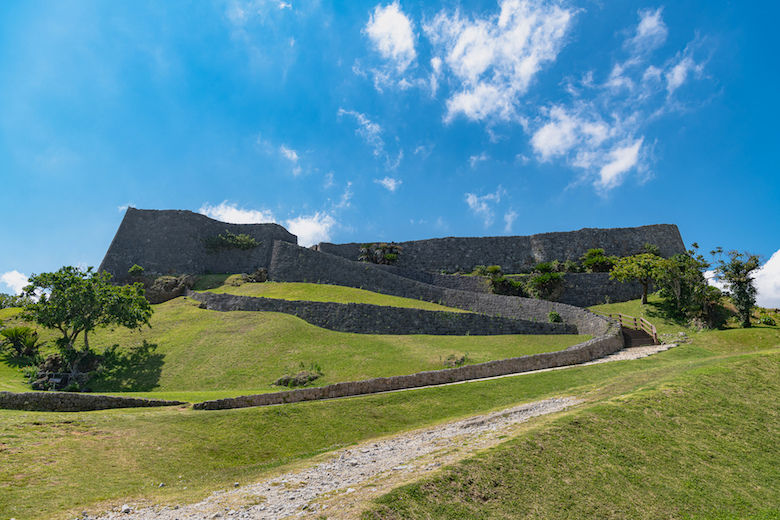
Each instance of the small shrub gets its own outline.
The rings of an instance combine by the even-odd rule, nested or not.
[[[484,265],[476,265],[473,270],[472,274],[483,276],[487,276],[488,274],[487,267]]]
[[[383,265],[391,265],[396,263],[401,253],[402,247],[393,243],[389,244],[385,243],[365,243],[360,245],[358,261]]]
[[[768,316],[762,316],[759,320],[760,324],[772,326],[776,326],[776,322],[772,317]]]
[[[128,270],[128,274],[131,276],[141,276],[144,274],[145,270],[143,267],[137,264],[135,264]]]
[[[447,357],[447,359],[443,363],[445,367],[452,368],[461,366],[469,362],[468,355],[467,353],[460,357],[459,358],[453,354]]]
[[[19,357],[34,357],[38,355],[39,349],[42,345],[38,343],[38,332],[29,327],[23,326],[17,326],[4,329],[0,333],[0,338],[3,338],[0,344],[0,350],[10,347],[14,356]]]
[[[302,361],[297,368],[302,369],[294,375],[288,375],[294,370],[286,369],[287,373],[275,381],[274,380],[273,386],[284,386],[292,388],[297,387],[302,387],[307,385],[319,378],[323,375],[321,366],[315,362],[311,363],[307,370],[304,363]]]
[[[613,256],[606,256],[603,249],[589,249],[587,253],[582,258],[582,264],[587,272],[609,272],[612,268],[617,258]]]
[[[557,311],[553,310],[548,313],[548,318],[549,322],[554,323],[559,323],[563,321],[562,317],[560,315]]]

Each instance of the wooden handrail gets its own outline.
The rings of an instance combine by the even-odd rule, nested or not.
[[[654,344],[659,344],[656,327],[649,322],[644,317],[637,318],[633,316],[621,314],[604,314],[610,318],[615,319],[620,323],[622,327],[630,328],[636,330],[642,330],[652,337]]]

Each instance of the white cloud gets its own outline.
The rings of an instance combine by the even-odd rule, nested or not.
[[[504,231],[507,233],[511,233],[512,231],[513,225],[518,216],[516,212],[512,210],[508,211],[510,212],[505,213],[504,217],[505,227]]]
[[[206,203],[199,209],[199,213],[223,222],[240,224],[257,223],[272,223],[276,222],[274,215],[270,210],[257,210],[239,209],[235,203],[231,204],[224,201],[217,206],[212,206]]]
[[[500,14],[470,18],[462,16],[458,10],[451,12],[442,11],[423,27],[437,56],[443,56],[444,62],[460,84],[460,90],[447,100],[446,122],[459,115],[464,115],[471,120],[482,121],[490,119],[509,120],[515,116],[515,107],[521,96],[526,93],[534,78],[544,65],[555,60],[563,44],[573,13],[556,5],[549,5],[538,1],[504,0],[500,3]]]
[[[470,165],[472,169],[476,167],[476,165],[489,159],[489,157],[486,152],[482,152],[480,155],[476,155],[470,156],[469,161]]]
[[[668,34],[668,30],[661,17],[662,7],[654,11],[650,9],[639,11],[640,21],[636,29],[635,37],[625,41],[625,46],[629,48],[636,53],[645,53],[660,47],[666,40]]]
[[[4,283],[11,290],[12,294],[17,295],[21,294],[23,288],[29,284],[28,279],[23,273],[13,270],[0,275],[0,282]]]
[[[278,4],[278,8],[281,9],[291,9],[292,7],[292,5],[290,3],[282,1],[281,0]]]
[[[689,72],[696,69],[697,65],[689,56],[684,57],[665,74],[667,86],[667,91],[671,94],[681,86],[684,84],[688,77]]]
[[[619,148],[615,148],[607,154],[608,163],[603,166],[599,172],[600,178],[597,184],[602,188],[608,189],[621,184],[620,176],[635,167],[639,159],[639,151],[644,139],[639,139],[631,143]]]
[[[494,220],[494,207],[500,202],[502,194],[506,192],[499,186],[495,193],[479,196],[473,193],[465,193],[465,199],[467,204],[474,214],[483,220],[485,227],[490,226]]]
[[[374,149],[374,155],[378,157],[384,155],[384,149],[385,143],[381,137],[382,129],[380,125],[371,121],[366,115],[356,111],[339,108],[338,116],[348,115],[354,117],[358,124],[358,128],[355,132],[362,137],[366,143]]]
[[[757,304],[762,307],[769,308],[780,308],[780,250],[777,250],[771,257],[757,272],[755,276],[755,282],[758,290],[757,299]]]
[[[375,48],[383,58],[392,62],[398,73],[404,73],[417,56],[415,49],[415,37],[411,21],[401,10],[400,5],[397,1],[384,7],[377,5],[364,30]]]
[[[127,204],[120,206],[118,206],[118,210],[119,212],[123,212],[130,208],[134,208],[136,207],[135,204],[129,203],[131,204]]]
[[[382,185],[386,189],[391,192],[395,192],[402,183],[402,181],[398,179],[392,178],[388,176],[382,179],[375,179],[374,182]]]
[[[648,64],[649,52],[666,42],[668,30],[662,19],[662,9],[639,11],[640,20],[623,45],[628,54],[626,60],[613,63],[611,71],[601,84],[595,81],[592,72],[583,75],[579,83],[569,77],[564,83],[564,89],[574,98],[570,104],[558,103],[542,109],[540,116],[530,121],[527,130],[531,135],[531,144],[538,160],[544,162],[562,158],[570,167],[582,170],[581,180],[593,178],[593,185],[603,193],[622,184],[632,171],[650,174],[647,162],[651,156],[645,144],[643,129],[647,122],[677,106],[671,95],[692,76],[700,76],[704,66],[693,58],[698,45],[695,41],[687,45],[684,51],[662,65]]]
[[[332,232],[337,224],[336,220],[330,214],[317,212],[313,215],[305,216],[300,216],[286,221],[286,227],[290,232],[298,237],[298,244],[304,247],[308,247],[317,243],[330,241]]]
[[[279,149],[279,152],[288,160],[293,163],[293,168],[292,173],[296,176],[300,174],[302,170],[299,164],[299,157],[297,153],[294,149],[288,148],[286,145],[282,144]]]

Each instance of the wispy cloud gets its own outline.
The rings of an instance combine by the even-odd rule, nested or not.
[[[504,219],[505,227],[504,229],[505,233],[511,233],[513,229],[513,225],[519,214],[512,210],[511,210],[504,214]]]
[[[21,294],[23,288],[29,284],[28,279],[26,275],[15,270],[6,272],[0,275],[0,281],[10,289],[12,294],[16,295]]]
[[[384,155],[384,149],[385,143],[381,136],[382,130],[380,125],[370,120],[366,115],[356,111],[339,108],[337,116],[340,117],[347,115],[353,117],[358,124],[358,128],[356,132],[373,150],[374,155],[378,157]]]
[[[695,44],[690,44],[676,57],[660,65],[648,63],[652,51],[665,43],[668,30],[662,19],[662,9],[639,11],[640,20],[622,44],[628,55],[625,60],[614,63],[608,77],[600,84],[595,80],[592,70],[585,74],[579,82],[567,79],[566,90],[573,98],[570,103],[558,103],[542,108],[540,115],[529,122],[528,130],[531,134],[531,144],[537,158],[542,163],[562,158],[568,165],[581,171],[583,179],[590,179],[598,191],[605,193],[622,184],[631,171],[644,172],[648,170],[647,158],[651,156],[642,135],[645,123],[676,106],[672,94],[692,77],[701,75],[703,64],[694,59]]]
[[[209,217],[223,222],[240,224],[259,223],[272,223],[277,222],[271,210],[255,210],[239,208],[235,202],[231,204],[224,200],[221,204],[214,206],[204,203],[198,212]]]
[[[479,155],[474,155],[470,156],[469,161],[471,168],[473,169],[480,163],[488,160],[490,158],[489,157],[486,152],[483,152]]]
[[[399,188],[402,183],[402,181],[396,178],[392,178],[388,176],[382,179],[375,179],[374,182],[379,184],[389,191],[394,192]]]
[[[494,222],[495,214],[495,206],[500,202],[501,198],[506,192],[500,185],[496,192],[480,196],[473,193],[465,193],[465,200],[472,212],[483,221],[485,227],[489,227]]]
[[[326,242],[331,240],[332,233],[337,225],[337,222],[333,216],[327,213],[316,212],[314,215],[302,215],[295,218],[285,221],[286,226],[289,231],[298,237],[298,244],[304,247],[308,247],[319,242]]]
[[[283,157],[290,161],[293,166],[292,174],[296,176],[300,174],[302,170],[299,164],[299,157],[296,151],[283,144],[278,148]]]

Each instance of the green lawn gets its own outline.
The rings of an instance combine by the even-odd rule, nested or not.
[[[260,283],[243,283],[239,275],[233,275],[226,279],[224,284],[207,290],[216,293],[224,293],[244,296],[261,297],[290,300],[343,303],[357,303],[437,311],[460,312],[469,312],[463,310],[424,301],[387,295],[360,289],[333,285],[309,283],[276,283],[272,282]]]
[[[450,513],[466,518],[517,518],[524,510],[503,503],[527,496],[539,514],[528,513],[529,518],[589,517],[632,518],[714,517],[719,507],[728,519],[765,513],[764,518],[774,518],[780,457],[773,443],[780,432],[776,403],[780,395],[780,328],[767,326],[688,334],[692,342],[645,359],[601,364],[465,384],[354,398],[271,407],[208,412],[174,408],[68,413],[0,412],[0,518],[71,518],[84,510],[96,512],[133,500],[167,503],[201,499],[214,490],[261,479],[280,467],[344,445],[554,396],[579,395],[588,403],[563,414],[560,419],[530,422],[529,432],[466,464],[443,472],[440,478],[397,491],[383,500],[379,514],[392,518],[441,518]],[[156,389],[147,395],[164,397],[236,395],[241,389],[215,381],[218,389],[181,392],[187,378],[204,381],[235,363],[233,343],[240,336],[264,337],[261,329],[269,327],[268,343],[278,349],[291,346],[284,338],[320,346],[304,352],[327,352],[335,361],[332,369],[323,355],[315,359],[288,354],[279,364],[318,361],[329,378],[332,371],[366,370],[336,366],[340,347],[358,349],[370,336],[344,335],[277,323],[272,313],[262,318],[260,326],[238,313],[203,312],[193,302],[181,299],[158,306],[150,337],[159,345],[155,353],[164,355]],[[442,353],[477,355],[473,345],[482,345],[500,355],[504,346],[488,344],[496,338],[436,338],[394,337],[390,345],[406,338],[419,353],[438,348]],[[189,358],[209,349],[220,361],[205,370]],[[662,331],[676,332],[675,325],[651,318]],[[117,331],[113,337],[139,341],[140,335]],[[628,315],[634,303],[616,309]],[[451,509],[438,509],[442,503],[452,503]],[[394,363],[401,349],[388,356]],[[455,339],[474,343],[452,345]],[[207,330],[220,332],[204,338]]]
[[[444,368],[447,358],[467,356],[469,364],[564,349],[590,337],[577,335],[545,336],[506,335],[492,336],[365,335],[336,332],[313,326],[298,318],[287,314],[260,312],[219,312],[200,309],[196,300],[180,298],[156,306],[150,327],[137,332],[124,329],[98,331],[90,336],[90,344],[99,352],[110,345],[133,346],[146,341],[157,346],[149,356],[135,364],[117,367],[90,383],[93,390],[103,392],[141,392],[153,398],[157,392],[192,402],[194,397],[208,394],[212,398],[279,390],[271,383],[286,373],[294,373],[314,363],[320,366],[324,375],[314,384],[325,385],[337,382],[407,374]],[[0,388],[22,390],[20,372],[0,362]],[[56,336],[48,330],[41,335],[51,343]]]

